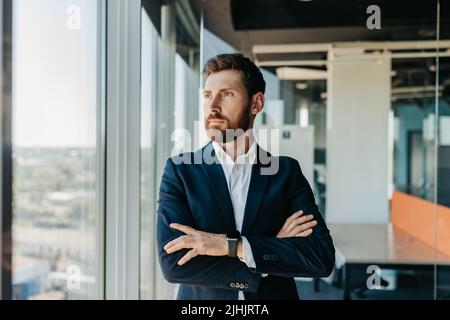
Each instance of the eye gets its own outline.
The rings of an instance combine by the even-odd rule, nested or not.
[[[227,91],[223,93],[223,96],[228,97],[234,96],[232,95],[234,94],[230,91]]]
[[[204,93],[204,98],[207,99],[211,98],[211,94],[209,93]]]

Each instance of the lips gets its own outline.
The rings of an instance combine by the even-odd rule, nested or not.
[[[217,126],[222,125],[227,122],[226,119],[220,118],[211,118],[209,119],[208,120],[208,125],[211,126]]]

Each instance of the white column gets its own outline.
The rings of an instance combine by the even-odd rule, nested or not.
[[[329,65],[327,119],[327,194],[326,213],[328,222],[337,223],[389,223],[388,194],[388,124],[390,105],[391,84],[390,80],[391,62],[389,57],[381,55],[374,57],[339,55],[334,52],[330,52]]]

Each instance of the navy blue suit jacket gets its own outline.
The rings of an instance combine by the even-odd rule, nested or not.
[[[189,250],[185,249],[168,255],[163,248],[165,244],[184,234],[169,227],[170,223],[180,223],[205,232],[232,234],[236,233],[233,209],[223,171],[219,162],[195,164],[206,155],[217,161],[211,142],[195,153],[188,153],[168,159],[161,181],[158,205],[157,230],[157,239],[159,262],[165,279],[172,283],[180,283],[178,299],[237,299],[239,290],[244,291],[245,299],[299,299],[293,277],[327,277],[334,267],[335,251],[329,232],[318,210],[310,187],[301,170],[297,161],[289,157],[273,157],[258,146],[257,161],[253,166],[241,234],[248,239],[256,265],[256,269],[251,269],[237,258],[226,257],[198,256],[181,267],[176,263]],[[307,214],[313,214],[318,223],[309,237],[275,238],[288,217],[298,210],[303,210]],[[278,171],[271,175],[261,174],[263,168],[268,168],[274,161],[278,161]],[[270,276],[262,278],[263,272]]]

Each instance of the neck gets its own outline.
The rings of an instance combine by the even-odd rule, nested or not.
[[[250,127],[250,129],[246,131],[246,132],[230,142],[221,144],[221,145],[224,150],[233,160],[234,161],[236,160],[237,156],[247,153],[254,140],[253,133],[252,135],[252,130]]]

